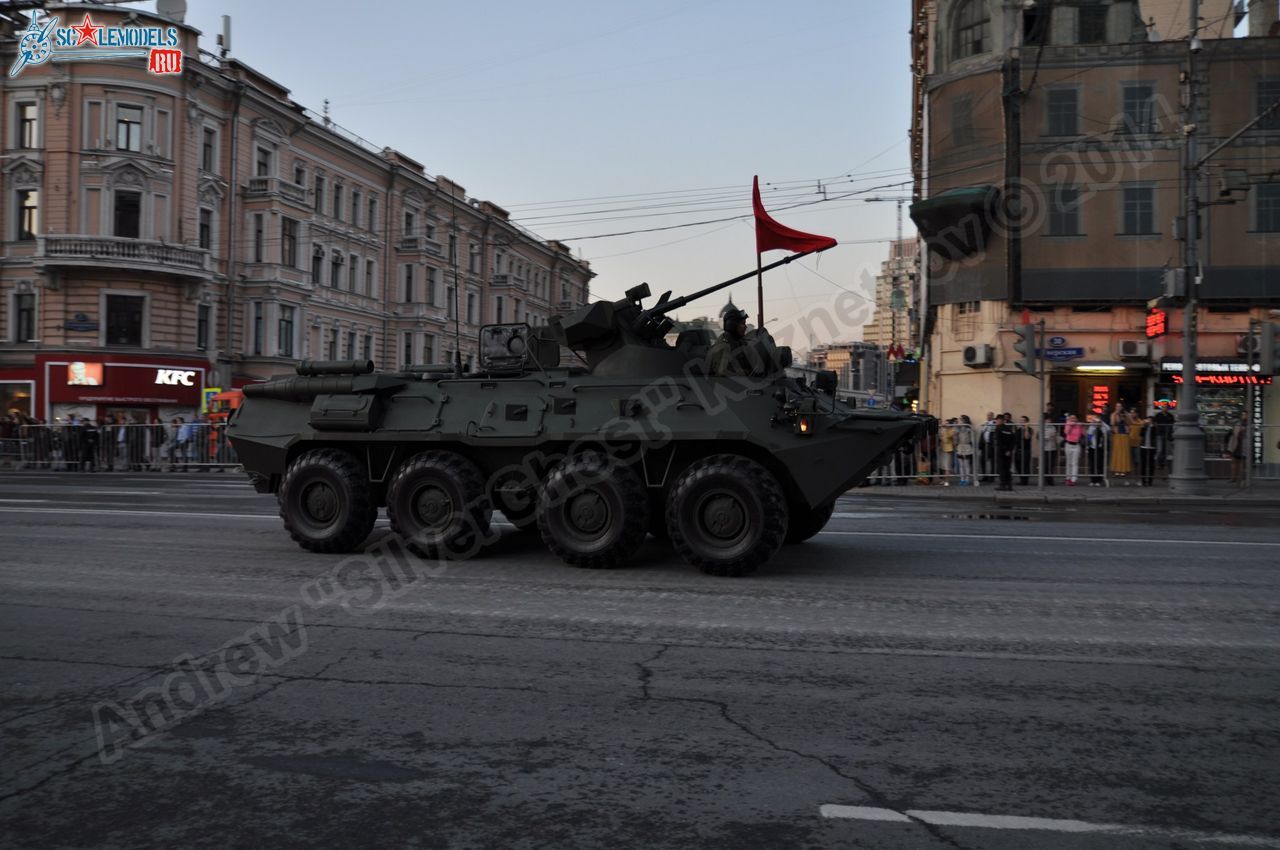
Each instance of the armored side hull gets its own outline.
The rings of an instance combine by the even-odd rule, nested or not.
[[[508,376],[428,377],[418,374],[327,374],[281,379],[247,388],[245,401],[229,424],[228,435],[257,490],[279,494],[285,523],[301,545],[320,551],[343,551],[362,545],[379,507],[385,506],[394,528],[413,549],[432,557],[465,557],[478,551],[494,506],[518,525],[537,525],[551,550],[579,566],[613,566],[625,560],[646,532],[670,537],[680,554],[710,573],[747,574],[774,553],[784,538],[797,542],[821,529],[836,498],[880,466],[899,445],[930,427],[930,419],[890,411],[856,410],[780,372],[769,378],[651,375],[640,379],[554,368]]]

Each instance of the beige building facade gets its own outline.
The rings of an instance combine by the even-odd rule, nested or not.
[[[1148,303],[1164,293],[1165,271],[1183,264],[1183,129],[1181,76],[1187,65],[1186,41],[1152,40],[1151,17],[1172,21],[1172,11],[1128,0],[1023,4],[988,0],[916,0],[913,45],[917,75],[913,146],[917,201],[911,210],[927,244],[927,385],[922,396],[930,412],[945,417],[1003,411],[1035,416],[1040,382],[1015,368],[1015,328],[1025,322],[1045,322],[1049,401],[1059,410],[1084,414],[1120,401],[1141,411],[1176,404],[1175,364],[1182,360],[1182,309],[1167,309],[1164,334],[1147,338]],[[1246,375],[1249,323],[1280,307],[1280,113],[1273,113],[1218,151],[1204,169],[1199,257],[1199,359],[1202,415],[1209,425],[1230,422],[1247,408],[1270,423],[1280,423],[1280,402],[1268,376]],[[1196,61],[1197,127],[1201,155],[1227,140],[1280,97],[1280,40],[1265,36],[1230,37],[1236,20],[1230,3],[1220,3],[1232,26],[1205,28]],[[1240,376],[1234,383],[1207,379],[1225,373]],[[1206,2],[1202,19],[1218,7]]]
[[[918,291],[918,240],[912,239],[891,242],[888,259],[881,264],[881,270],[875,281],[875,306],[871,321],[863,326],[863,341],[886,349],[893,345],[901,345],[906,351],[913,351],[919,342]]]
[[[520,321],[538,324],[587,302],[592,270],[563,244],[542,239],[518,226],[498,204],[469,197],[463,187],[398,151],[371,143],[292,102],[288,89],[237,60],[202,52],[194,28],[138,9],[51,3],[45,14],[78,24],[87,12],[97,25],[173,31],[182,54],[181,74],[152,74],[145,59],[34,63],[1,82],[4,204],[0,206],[0,406],[36,417],[126,415],[145,418],[198,410],[203,388],[235,386],[291,370],[300,359],[372,359],[380,369],[420,363],[474,362],[478,329],[485,323]],[[65,377],[74,364],[87,364],[99,383],[91,390]],[[18,32],[6,34],[5,69],[14,64]]]

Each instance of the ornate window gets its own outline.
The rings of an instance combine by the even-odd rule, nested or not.
[[[954,27],[955,41],[953,54],[956,60],[991,51],[991,30],[990,19],[984,0],[965,0],[956,14]]]

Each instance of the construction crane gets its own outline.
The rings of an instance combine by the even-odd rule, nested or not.
[[[903,205],[911,202],[915,199],[910,196],[876,196],[863,199],[869,203],[895,203],[897,207],[897,238],[894,251],[898,253],[898,259],[901,260],[901,246],[903,238]],[[893,289],[890,302],[891,312],[891,349],[897,347],[898,340],[897,313],[904,308],[905,304],[897,274],[895,274],[893,280]],[[908,327],[908,337],[911,331]]]

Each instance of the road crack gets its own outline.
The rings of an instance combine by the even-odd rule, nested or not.
[[[670,697],[654,696],[652,690],[655,673],[652,665],[664,656],[671,646],[664,644],[651,656],[634,664],[639,671],[640,702],[651,702],[704,705],[716,709],[723,721],[752,739],[776,751],[816,763],[842,779],[851,783],[878,807],[895,812],[922,828],[939,841],[958,850],[968,850],[963,845],[941,831],[938,827],[910,814],[907,808],[895,805],[883,792],[858,777],[847,772],[826,758],[781,744],[760,733],[744,722],[734,717],[727,702],[703,697]]]

